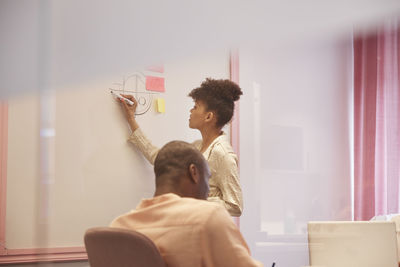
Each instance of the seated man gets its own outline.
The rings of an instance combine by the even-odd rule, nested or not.
[[[154,168],[156,183],[156,190],[153,198],[142,200],[135,210],[120,216],[113,221],[110,226],[119,228],[132,229],[142,233],[150,238],[158,248],[167,266],[174,267],[180,266],[184,267],[193,266],[214,266],[218,267],[227,266],[234,267],[263,266],[251,258],[248,248],[244,239],[224,207],[206,200],[209,188],[208,183],[210,171],[202,154],[193,145],[180,141],[172,141],[164,146],[159,152],[155,160]]]

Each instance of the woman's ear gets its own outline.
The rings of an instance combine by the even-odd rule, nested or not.
[[[205,119],[206,122],[212,121],[215,117],[214,113],[212,111],[208,111],[210,112],[207,112]]]

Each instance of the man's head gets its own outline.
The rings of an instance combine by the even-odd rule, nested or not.
[[[191,197],[201,199],[207,199],[209,189],[208,180],[210,176],[210,171],[207,163],[202,154],[191,144],[181,141],[172,141],[163,146],[158,153],[154,165],[154,170],[156,178],[156,195],[168,193],[175,193],[183,197]]]

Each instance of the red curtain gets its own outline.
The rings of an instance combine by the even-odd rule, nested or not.
[[[355,220],[368,220],[377,215],[396,213],[400,212],[399,205],[400,197],[399,193],[400,167],[400,65],[400,24],[392,22],[383,26],[380,30],[357,35],[354,40],[354,161],[354,214]]]

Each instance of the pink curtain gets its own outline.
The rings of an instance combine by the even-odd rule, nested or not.
[[[400,75],[400,30],[399,23],[387,24],[380,29],[373,33],[361,34],[355,37],[354,44],[354,158],[354,212],[355,220],[368,220],[377,215],[396,213],[400,213],[399,204],[400,198],[399,191],[400,169]]]

